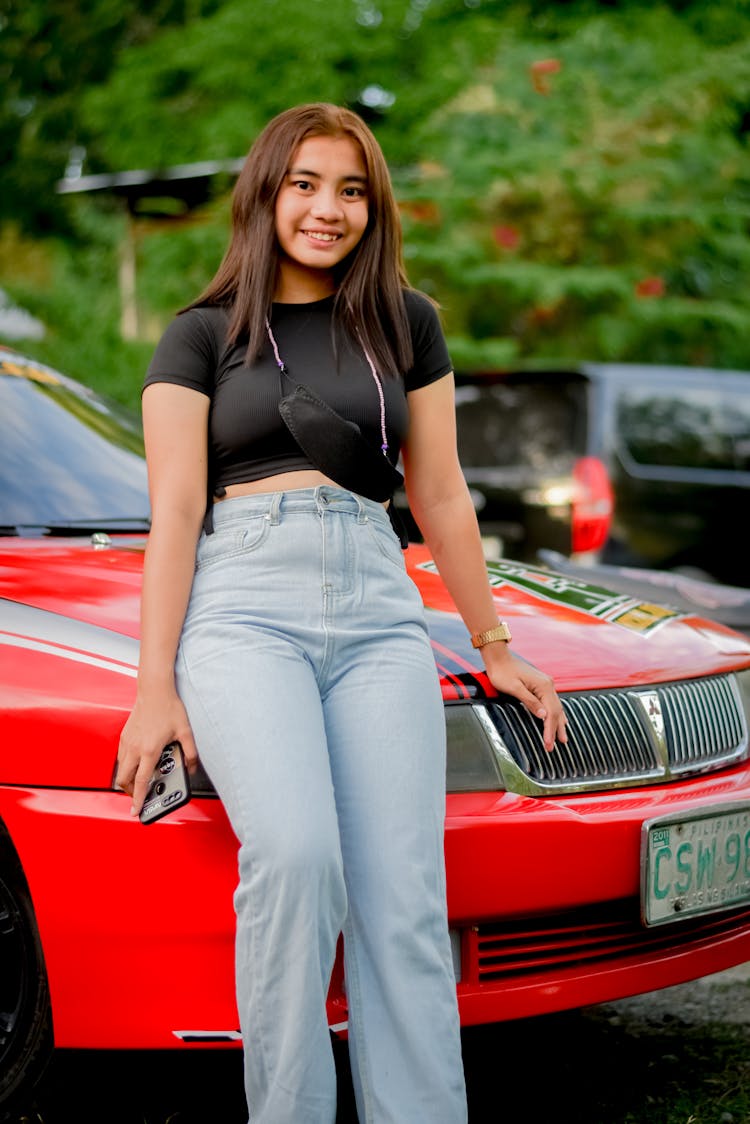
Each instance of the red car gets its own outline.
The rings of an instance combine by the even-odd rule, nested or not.
[[[449,904],[460,1009],[464,1025],[511,1019],[600,1002],[685,981],[750,959],[750,640],[720,625],[537,567],[501,561],[489,565],[500,614],[511,623],[516,651],[554,676],[569,717],[570,743],[545,754],[538,723],[513,701],[492,691],[425,547],[408,550],[408,570],[424,596],[450,732],[446,834]],[[196,779],[193,801],[147,829],[129,816],[129,800],[112,786],[119,733],[133,700],[138,648],[138,604],[149,509],[138,426],[86,389],[14,352],[0,351],[0,635],[2,736],[0,747],[0,1108],[29,1090],[53,1044],[65,1047],[194,1049],[239,1044],[233,980],[235,842],[223,810],[205,777]],[[332,1031],[345,1034],[348,1013],[340,963],[330,985],[329,1012]]]

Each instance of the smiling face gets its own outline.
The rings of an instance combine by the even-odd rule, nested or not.
[[[294,153],[276,201],[275,212],[276,233],[280,249],[279,272],[275,296],[280,301],[300,301],[320,299],[335,290],[334,269],[358,245],[367,227],[369,213],[367,171],[360,146],[348,136],[313,136],[304,140]]]

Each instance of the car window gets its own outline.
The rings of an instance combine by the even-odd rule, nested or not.
[[[722,387],[681,388],[678,392],[655,391],[653,386],[637,385],[629,387],[620,393],[617,409],[617,426],[621,441],[634,461],[644,465],[750,471],[750,377],[746,391],[741,388],[731,392]]]
[[[138,419],[87,390],[44,369],[31,374],[23,366],[0,361],[0,527],[7,529],[93,521],[117,529],[119,521],[143,522],[149,515],[146,468]]]
[[[459,377],[456,392],[456,409],[459,455],[463,467],[514,466],[563,471],[584,451],[586,412],[585,384],[583,380],[567,377],[550,379],[509,377],[501,381],[490,381],[478,376],[470,381]]]

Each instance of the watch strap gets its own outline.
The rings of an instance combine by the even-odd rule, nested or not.
[[[500,621],[498,625],[488,630],[475,633],[471,636],[471,643],[474,648],[479,648],[493,641],[502,641],[509,642],[512,638],[511,632],[509,627],[506,622]]]

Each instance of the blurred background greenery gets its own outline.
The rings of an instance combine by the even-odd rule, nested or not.
[[[292,104],[319,99],[347,104],[368,119],[386,152],[402,209],[409,279],[439,300],[456,368],[487,368],[529,358],[620,360],[750,368],[750,0],[526,0],[37,0],[0,0],[0,289],[45,325],[43,338],[4,340],[133,406],[138,402],[141,379],[156,338],[177,307],[189,301],[212,275],[226,245],[231,173],[216,174],[201,205],[188,207],[162,193],[132,203],[108,189],[60,192],[60,181],[85,187],[85,177],[139,170],[149,174],[196,162],[240,159],[268,117]]]

